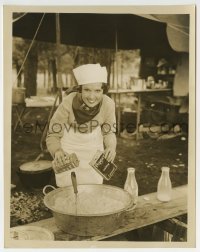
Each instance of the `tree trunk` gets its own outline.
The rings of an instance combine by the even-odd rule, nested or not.
[[[35,44],[34,43],[31,49],[24,65],[24,85],[26,89],[26,97],[35,96],[37,93],[37,72],[38,60],[37,49],[37,45]]]
[[[109,50],[108,55],[107,69],[108,75],[108,83],[109,87],[113,84],[111,83],[110,82],[111,69],[112,61],[111,56],[111,52]]]
[[[57,84],[56,73],[57,75],[56,63],[55,59],[53,60],[51,60],[52,71],[53,79],[53,91],[52,89],[53,93],[55,93],[57,92]]]
[[[44,79],[43,80],[43,87],[46,88],[46,69],[44,69],[43,72]]]
[[[51,91],[52,83],[52,77],[51,64],[51,60],[48,60],[48,93],[51,93],[52,89]]]

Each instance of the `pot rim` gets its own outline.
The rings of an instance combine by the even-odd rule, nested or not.
[[[76,215],[71,213],[67,213],[63,211],[59,211],[55,209],[51,206],[50,207],[47,201],[47,200],[51,195],[63,190],[65,188],[70,188],[73,186],[69,186],[53,189],[55,190],[51,191],[45,195],[44,200],[43,200],[46,207],[52,211],[57,214],[63,214],[68,216],[81,217],[93,217],[106,216],[115,214],[119,214],[125,211],[133,206],[134,202],[132,197],[130,193],[123,189],[119,187],[115,186],[100,184],[80,184],[77,186],[104,186],[104,187],[116,189],[122,191],[126,194],[127,194],[130,199],[130,203],[126,206],[121,209],[110,212],[98,214],[78,214]]]
[[[39,174],[47,172],[53,171],[52,167],[47,168],[42,170],[34,171],[21,170],[20,168],[17,169],[17,173],[22,174],[30,175]]]

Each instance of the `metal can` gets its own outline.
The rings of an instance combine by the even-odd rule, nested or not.
[[[69,170],[73,169],[74,168],[79,166],[79,161],[77,155],[75,153],[71,153],[73,154],[67,155],[65,157],[65,161],[63,165],[62,165],[58,163],[53,162],[52,165],[53,169],[56,174],[59,173]]]

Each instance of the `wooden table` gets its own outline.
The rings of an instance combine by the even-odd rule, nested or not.
[[[141,113],[141,108],[142,96],[149,94],[156,94],[169,93],[169,95],[172,91],[172,89],[150,89],[134,90],[128,89],[124,90],[121,89],[117,90],[109,90],[108,94],[109,93],[112,96],[114,96],[115,104],[116,102],[117,112],[117,123],[118,135],[120,134],[120,130],[121,114],[121,105],[120,98],[122,94],[126,94],[130,93],[135,95],[138,99],[137,107],[136,114],[137,112],[136,123],[136,138],[138,141],[139,137],[139,128]]]
[[[173,187],[172,200],[168,202],[160,202],[156,197],[156,193],[146,194],[148,195],[143,195],[138,197],[138,203],[135,209],[130,211],[127,211],[124,216],[123,225],[113,232],[112,233],[100,236],[86,237],[82,237],[65,233],[58,229],[55,223],[54,218],[51,218],[29,224],[32,225],[46,228],[54,233],[55,240],[74,241],[82,241],[80,240],[92,241],[90,240],[96,241],[101,240],[121,234],[125,233],[129,231],[133,230],[153,224],[161,222],[168,219],[182,215],[187,213],[187,185],[178,187],[174,188]]]

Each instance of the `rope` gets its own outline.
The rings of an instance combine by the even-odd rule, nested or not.
[[[33,38],[26,54],[22,64],[18,73],[17,72],[17,76],[14,82],[14,84],[16,84],[18,77],[20,74],[27,58],[30,51],[34,42],[40,27],[42,23],[43,19],[45,15],[45,13],[43,13],[43,15],[41,19],[37,29]]]
[[[189,33],[184,31],[181,29],[180,29],[176,26],[168,23],[167,26],[175,30],[179,31],[179,32],[184,34],[185,35],[189,37]]]
[[[25,13],[21,14],[21,15],[17,17],[12,20],[13,23],[17,21],[26,15],[28,13]]]

